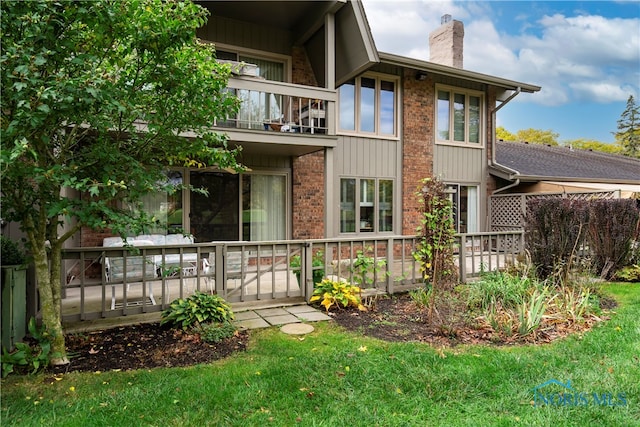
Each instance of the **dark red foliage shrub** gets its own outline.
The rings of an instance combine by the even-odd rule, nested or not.
[[[564,278],[571,267],[576,251],[581,245],[586,234],[588,214],[587,202],[580,200],[573,200],[565,198],[551,198],[547,199],[532,199],[527,205],[527,214],[525,220],[525,241],[526,247],[529,252],[539,278],[545,279],[555,273],[560,273]]]
[[[613,200],[594,200],[589,203],[589,221],[588,234],[590,249],[592,254],[595,271],[602,277],[607,280],[612,278],[618,269],[626,266],[632,254],[632,243],[638,239],[640,214],[636,201],[631,199],[615,199]]]

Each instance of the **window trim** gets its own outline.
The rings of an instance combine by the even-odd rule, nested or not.
[[[259,50],[239,47],[234,45],[219,43],[215,43],[216,50],[230,52],[234,53],[238,56],[251,56],[268,61],[277,62],[283,62],[283,81],[287,83],[292,83],[292,57],[288,55],[279,54],[271,52],[267,52]],[[212,42],[204,41],[202,42],[215,44]]]
[[[351,236],[355,235],[364,236],[394,235],[396,223],[396,186],[397,180],[392,177],[354,176],[339,176],[338,205],[338,216],[337,229],[338,235],[347,236]],[[355,231],[341,231],[342,180],[355,180],[354,221]],[[373,195],[373,199],[372,209],[374,217],[371,221],[374,228],[370,231],[362,231],[360,223],[362,221],[360,215],[362,181],[368,181],[373,179],[375,188]],[[392,185],[391,227],[391,231],[380,231],[380,181],[391,181]]]
[[[371,72],[355,77],[354,92],[355,99],[354,100],[354,118],[355,130],[343,129],[340,126],[340,101],[339,97],[340,87],[336,88],[338,94],[337,113],[336,117],[337,125],[337,133],[340,135],[355,135],[385,139],[389,139],[398,140],[400,133],[400,106],[401,108],[400,85],[401,81],[399,76]],[[361,82],[363,78],[375,80],[375,93],[374,132],[368,132],[360,130],[361,122],[361,100],[362,86]],[[381,124],[381,103],[382,81],[388,81],[394,83],[394,111],[393,124],[394,132],[389,134],[380,132]]]
[[[436,84],[434,96],[434,139],[436,144],[441,145],[461,146],[468,148],[484,149],[486,145],[486,132],[485,134],[486,123],[485,92],[446,85]],[[438,97],[440,91],[449,92],[449,130],[450,138],[445,140],[440,138],[438,128],[439,117],[438,116]],[[455,132],[454,127],[455,126],[453,101],[456,94],[465,96],[465,141],[456,141],[452,138]],[[469,110],[470,106],[469,97],[474,96],[479,98],[479,109],[478,142],[471,142],[468,140],[469,136]]]
[[[456,187],[456,191],[449,192],[453,197],[454,193],[456,200],[452,200],[453,202],[452,210],[454,226],[456,233],[470,233],[479,232],[481,228],[480,225],[481,216],[480,209],[480,191],[481,185],[478,183],[447,182],[446,182],[444,183],[448,191],[450,187]],[[475,212],[476,214],[475,223],[477,230],[473,231],[468,230],[469,223],[468,216],[470,209],[467,205],[467,220],[466,225],[467,229],[464,232],[460,231],[460,204],[461,188],[475,188]],[[467,198],[469,197],[467,192]]]

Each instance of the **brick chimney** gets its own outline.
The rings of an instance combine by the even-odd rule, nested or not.
[[[441,21],[441,26],[429,34],[430,54],[430,61],[444,65],[451,66],[462,69],[463,67],[463,49],[464,27],[462,21],[452,20],[452,16],[447,14],[442,16]]]

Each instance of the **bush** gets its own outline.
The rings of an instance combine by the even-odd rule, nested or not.
[[[583,242],[586,235],[588,215],[587,205],[585,201],[560,198],[553,198],[549,199],[533,199],[527,205],[527,212],[525,224],[526,247],[529,252],[539,278],[544,280],[555,274],[559,275],[560,281],[566,281],[568,274],[572,267],[576,251]]]
[[[467,304],[472,309],[479,309],[483,311],[487,310],[498,305],[505,308],[514,308],[523,301],[531,288],[537,287],[537,283],[526,276],[519,276],[504,272],[493,272],[484,274],[479,281],[471,283],[467,285]]]
[[[375,285],[376,275],[381,272],[382,269],[386,268],[386,260],[382,259],[377,260],[372,256],[366,255],[365,251],[369,252],[373,251],[373,247],[367,247],[364,251],[360,250],[357,251],[356,258],[350,266],[350,270],[353,274],[353,281],[358,285],[367,287]],[[384,274],[389,275],[388,271]]]
[[[14,241],[10,239],[0,235],[0,264],[4,266],[13,265],[20,265],[24,264],[26,258],[23,251],[19,247]]]
[[[220,342],[227,338],[233,337],[237,330],[237,329],[231,322],[224,322],[222,323],[207,323],[199,325],[193,331],[200,335],[201,339],[206,342],[211,344],[215,344]]]
[[[162,312],[162,316],[161,325],[168,324],[186,329],[203,323],[216,322],[224,323],[233,320],[234,316],[230,306],[224,299],[217,295],[212,295],[198,291],[186,299],[179,298],[170,304],[169,308]]]
[[[38,328],[33,317],[29,320],[28,329],[34,342],[33,346],[27,343],[19,342],[15,344],[15,350],[10,353],[4,348],[1,358],[2,366],[2,376],[3,378],[14,372],[20,374],[24,374],[29,373],[34,374],[48,366],[53,355],[51,353],[51,335],[47,332],[45,327]]]
[[[633,244],[638,232],[640,213],[635,200],[629,199],[617,199],[613,200],[595,200],[590,203],[589,216],[589,242],[593,255],[594,266],[598,274],[605,279],[611,279],[618,270],[629,263],[633,255]]]
[[[316,284],[322,281],[325,275],[324,266],[324,255],[322,251],[318,251],[313,254],[312,262],[313,272],[313,283]],[[293,270],[295,274],[299,284],[301,284],[300,279],[302,262],[301,261],[301,255],[293,255],[290,260],[290,266]],[[316,267],[323,267],[320,269]]]
[[[327,313],[331,307],[335,306],[340,307],[355,307],[365,312],[367,308],[362,305],[360,296],[361,290],[358,286],[355,286],[343,281],[334,281],[325,278],[321,282],[317,284],[312,296],[309,302],[321,301],[321,305],[325,307]]]

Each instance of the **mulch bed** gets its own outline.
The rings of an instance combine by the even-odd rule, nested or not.
[[[101,372],[115,370],[147,369],[159,367],[182,367],[211,362],[246,350],[250,331],[238,331],[234,336],[214,345],[202,341],[198,335],[160,326],[157,322],[118,327],[84,334],[72,334],[65,338],[70,357],[70,365],[52,368],[53,374],[75,371]],[[477,320],[464,318],[464,310],[453,300],[439,307],[437,316],[429,316],[426,310],[417,308],[407,293],[398,295],[378,297],[368,311],[364,312],[353,309],[339,309],[331,312],[333,321],[348,330],[384,340],[396,342],[424,342],[438,347],[471,344],[505,345],[523,343],[547,343],[575,332],[589,329],[595,321],[587,321],[580,324],[567,324],[544,326],[535,334],[525,337],[503,337]],[[602,300],[603,309],[615,307],[614,300]]]

